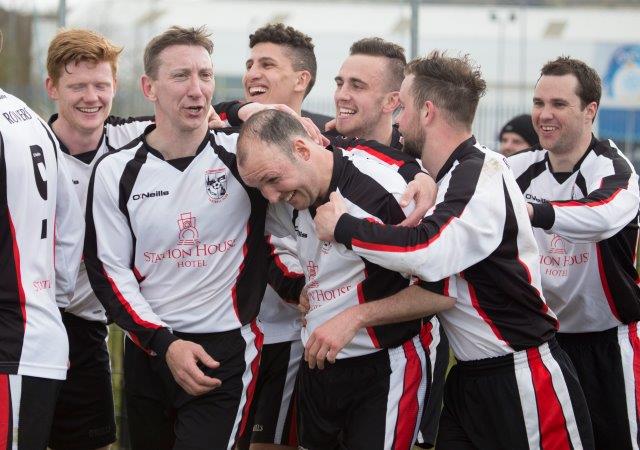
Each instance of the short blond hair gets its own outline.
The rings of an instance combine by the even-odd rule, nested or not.
[[[103,36],[93,31],[84,29],[63,29],[53,38],[49,46],[47,56],[47,67],[48,75],[56,85],[62,74],[62,70],[66,70],[68,64],[77,64],[84,61],[93,63],[108,62],[111,67],[114,78],[116,77],[118,57],[124,48],[115,45]]]

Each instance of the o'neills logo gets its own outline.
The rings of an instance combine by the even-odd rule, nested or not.
[[[566,249],[566,241],[558,235],[553,235],[547,254],[540,254],[540,264],[542,273],[548,276],[555,277],[567,277],[569,269],[573,266],[579,266],[588,263],[590,256],[589,252],[572,253]]]
[[[150,198],[165,196],[169,195],[169,191],[159,190],[158,190],[154,192],[150,192],[135,194],[132,196],[132,200],[139,200],[143,199]]]
[[[200,241],[196,217],[190,212],[180,214],[177,221],[178,225],[178,238],[176,247],[159,252],[148,251],[143,253],[145,261],[154,264],[170,260],[175,261],[178,268],[194,268],[207,266],[207,258],[212,256],[226,253],[226,252],[236,246],[236,239],[229,239],[218,242],[210,243],[205,243]]]

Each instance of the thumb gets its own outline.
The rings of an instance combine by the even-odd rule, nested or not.
[[[206,366],[214,369],[219,367],[221,364],[214,359],[206,352],[202,346],[198,346],[198,348],[194,349],[194,353],[197,359],[201,362]]]
[[[335,118],[327,122],[326,123],[324,127],[325,131],[330,131],[336,128],[336,120]]]
[[[413,199],[416,193],[416,190],[414,186],[415,185],[409,184],[403,193],[401,197],[399,202],[401,207],[405,207],[409,205],[410,201]]]

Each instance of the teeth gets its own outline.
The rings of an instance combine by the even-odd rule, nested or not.
[[[263,87],[250,87],[249,90],[250,95],[257,95],[261,94],[266,93],[267,89]]]
[[[547,132],[555,130],[555,127],[549,126],[541,126],[541,128],[542,130]]]
[[[290,201],[294,194],[294,192],[292,192],[288,194],[284,199],[285,203],[286,202]]]
[[[94,107],[88,108],[78,107],[77,109],[85,113],[94,113],[98,111],[99,111],[100,107]]]
[[[355,114],[356,111],[352,109],[346,108],[339,108],[339,114],[342,115],[351,115]]]

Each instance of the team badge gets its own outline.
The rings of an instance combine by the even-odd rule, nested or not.
[[[214,203],[219,203],[228,197],[227,186],[227,170],[223,168],[224,169],[210,169],[205,171],[205,187],[210,201]]]

